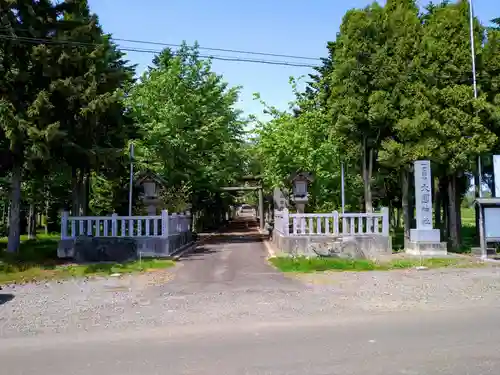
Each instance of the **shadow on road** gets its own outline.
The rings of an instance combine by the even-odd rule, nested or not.
[[[198,247],[197,247],[193,250],[189,252],[182,255],[179,260],[181,261],[192,260],[198,260],[203,259],[204,255],[217,253],[217,251],[215,250],[209,249],[205,247],[201,246],[200,246]]]
[[[0,305],[2,305],[14,299],[14,295],[9,293],[0,293]]]
[[[223,231],[216,235],[209,238],[203,242],[203,245],[213,245],[233,243],[236,244],[253,243],[257,243],[265,240],[268,236],[260,233],[258,222],[252,217],[238,217],[227,225],[227,226]]]
[[[226,234],[218,236],[215,236],[206,241],[206,244],[214,244],[237,243],[246,243],[261,242],[265,237],[259,233],[253,233],[249,234],[248,232],[239,234],[233,231],[229,234]]]
[[[197,248],[183,255],[179,260],[182,261],[206,259],[206,255],[211,255],[219,252],[218,247],[220,245],[235,244],[249,244],[261,242],[267,238],[267,236],[260,233],[257,222],[251,218],[237,218],[237,219],[229,223],[229,225],[221,232],[204,240]]]

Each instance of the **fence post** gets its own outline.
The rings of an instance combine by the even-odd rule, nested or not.
[[[133,216],[128,216],[128,236],[130,237],[134,237],[134,221]]]
[[[180,232],[182,233],[186,231],[185,227],[186,225],[186,218],[187,216],[185,211],[181,213],[180,227]]]
[[[188,209],[186,212],[186,231],[191,231],[191,213]]]
[[[289,234],[289,212],[288,208],[285,207],[283,210],[283,218],[282,216],[283,224],[283,229],[282,227],[283,233],[286,236],[290,235]]]
[[[333,211],[333,235],[339,235],[339,215],[338,211]]]
[[[389,236],[389,209],[386,207],[382,207],[381,212],[383,216],[382,221],[382,235],[387,236]]]
[[[111,222],[112,226],[111,230],[112,234],[112,237],[116,237],[117,235],[117,214],[113,212]]]
[[[169,217],[168,210],[162,210],[161,213],[161,236],[167,238],[169,237]]]
[[[171,216],[172,223],[173,233],[174,234],[178,233],[178,226],[179,218],[177,213],[172,213]]]
[[[62,212],[61,221],[61,239],[66,239],[68,236],[67,232],[68,230],[68,222],[69,212],[65,211]]]

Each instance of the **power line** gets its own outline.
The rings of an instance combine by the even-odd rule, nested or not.
[[[303,63],[278,60],[250,59],[252,58],[226,56],[220,55],[212,55],[198,54],[199,57],[222,61],[241,62],[255,63],[295,67],[314,68],[319,67],[316,65]],[[80,46],[97,46],[100,44],[94,43],[87,43],[75,41],[28,37],[0,34],[0,39],[15,40],[21,42],[36,44],[54,44]],[[202,47],[198,47],[198,49],[221,51],[233,53],[242,53],[256,55],[289,58],[314,60],[319,61],[318,59],[307,57],[256,52],[214,48]],[[159,54],[161,51],[152,49],[138,48],[123,46],[119,46],[119,50],[129,52]],[[116,41],[124,41],[134,43],[140,43],[166,46],[181,47],[181,45],[144,41],[110,38]],[[177,53],[173,52],[174,56]]]
[[[243,50],[230,49],[207,47],[197,46],[198,49],[202,50],[223,52],[244,54],[262,56],[277,57],[304,60],[314,61],[321,62],[321,58],[311,57],[306,56],[292,55],[272,53],[251,51]],[[153,41],[130,39],[117,38],[111,37],[112,40],[119,42],[124,42],[138,44],[154,45],[168,47],[173,47],[178,48],[183,46],[179,44],[167,43]],[[14,30],[29,31],[29,29],[16,27]],[[0,29],[7,29],[4,27],[0,27]]]
[[[228,49],[219,48],[203,47],[199,46],[198,48],[201,50],[213,51],[235,53],[264,56],[285,58],[307,60],[320,62],[321,58],[308,57],[304,56],[290,55],[271,53],[260,52],[240,50]],[[177,44],[163,43],[161,42],[147,41],[128,39],[115,38],[111,37],[112,40],[130,43],[145,44],[179,48],[181,45]]]

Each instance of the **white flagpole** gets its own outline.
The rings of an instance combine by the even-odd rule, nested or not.
[[[473,88],[474,98],[477,99],[478,95],[476,75],[476,63],[475,52],[474,29],[474,20],[473,5],[472,0],[469,0],[469,18],[470,34],[471,54],[472,66],[473,84]],[[480,240],[481,256],[483,259],[487,258],[487,252],[485,239],[484,232],[483,211],[482,206],[479,206],[479,236]],[[481,156],[479,155],[477,160],[478,174],[478,190],[479,198],[482,198],[482,175]]]

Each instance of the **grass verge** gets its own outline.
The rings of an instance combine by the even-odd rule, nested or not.
[[[124,263],[108,263],[88,264],[84,265],[78,264],[57,264],[59,265],[52,264],[38,265],[22,263],[7,263],[0,260],[0,284],[21,283],[49,280],[57,280],[82,277],[103,276],[108,276],[115,273],[125,274],[136,273],[169,268],[176,263],[170,260],[150,259],[144,259],[141,261],[135,261]]]
[[[385,262],[376,262],[369,260],[359,259],[322,258],[288,257],[276,257],[269,260],[278,269],[283,272],[308,273],[314,272],[329,271],[382,271],[413,268],[419,266],[424,266],[428,268],[439,268],[452,267],[459,268],[480,267],[485,264],[477,260],[462,257],[415,259],[396,259]]]
[[[156,259],[146,259],[124,263],[71,264],[65,264],[57,256],[57,245],[60,239],[60,234],[38,234],[37,239],[29,240],[26,236],[22,236],[19,252],[12,254],[6,252],[7,238],[0,238],[0,284],[35,282],[36,281],[98,276],[107,276],[116,273],[124,274],[135,273],[168,268],[175,264],[172,260]]]

